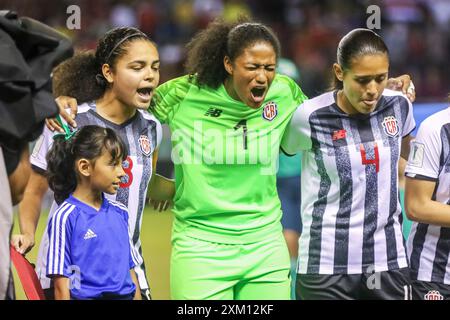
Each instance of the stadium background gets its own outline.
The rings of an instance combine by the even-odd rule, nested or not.
[[[271,26],[279,36],[282,46],[282,55],[293,60],[300,69],[300,84],[307,95],[312,97],[324,91],[329,85],[331,65],[335,59],[337,43],[343,34],[356,27],[365,27],[370,14],[366,13],[368,5],[378,5],[381,9],[381,29],[377,31],[382,35],[390,50],[390,75],[410,74],[414,80],[417,96],[414,111],[417,124],[429,114],[444,108],[449,86],[448,62],[450,55],[450,0],[385,0],[381,1],[349,0],[336,1],[332,0],[153,0],[120,1],[116,0],[77,1],[73,0],[0,0],[0,10],[14,10],[21,16],[29,16],[45,23],[68,35],[72,39],[76,50],[94,49],[97,41],[107,30],[113,27],[126,25],[138,27],[152,37],[158,45],[161,59],[161,82],[182,74],[185,55],[184,46],[196,31],[205,27],[209,21],[218,16],[230,21],[243,13]],[[157,213],[147,208],[144,217],[141,238],[154,299],[169,299],[169,273],[171,212]],[[172,174],[169,133],[166,127],[157,171],[167,176]],[[66,22],[70,15],[66,11],[70,5],[78,5],[81,10],[81,28],[73,30],[67,29]],[[27,256],[33,263],[36,258],[40,237],[46,222],[46,213],[40,219],[35,248]],[[23,300],[24,296],[16,277],[16,287],[18,298]],[[17,220],[14,231],[18,231]]]

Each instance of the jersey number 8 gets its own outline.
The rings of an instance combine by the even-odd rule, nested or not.
[[[132,170],[133,166],[133,162],[131,158],[128,155],[124,162],[123,160],[122,166],[124,171],[125,171],[126,174],[127,175],[122,178],[122,182],[120,184],[120,188],[127,188],[132,184],[133,178]]]

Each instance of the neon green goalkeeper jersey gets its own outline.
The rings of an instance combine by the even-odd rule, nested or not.
[[[280,141],[294,111],[307,97],[293,80],[285,76],[277,75],[272,84],[261,107],[257,109],[253,109],[229,96],[222,84],[217,90],[205,86],[199,87],[187,76],[177,78],[163,84],[157,88],[150,110],[160,121],[169,125],[172,135],[172,157],[175,167],[176,192],[173,211],[175,215],[173,230],[173,238],[179,233],[211,242],[238,244],[253,243],[272,236],[281,230],[281,209],[276,187],[277,160],[279,155]]]

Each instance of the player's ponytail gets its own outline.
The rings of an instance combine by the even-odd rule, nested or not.
[[[204,30],[195,35],[193,39],[187,45],[188,52],[185,66],[187,74],[196,75],[196,82],[200,85],[206,85],[215,89],[219,87],[224,81],[228,75],[224,67],[224,57],[228,56],[232,62],[247,48],[258,42],[267,42],[271,44],[278,58],[280,54],[280,47],[279,40],[271,29],[260,23],[250,22],[248,17],[243,16],[233,23],[228,23],[220,19],[215,20]]]
[[[352,60],[361,56],[368,55],[378,54],[382,53],[389,54],[388,49],[382,38],[376,33],[369,29],[359,28],[351,31],[344,36],[340,41],[337,50],[337,62],[344,71],[351,69]],[[336,76],[333,71],[333,81],[331,90],[339,90],[343,88],[343,84]]]
[[[113,161],[124,161],[128,153],[126,146],[114,130],[93,125],[89,125],[83,127],[73,134],[63,134],[55,136],[53,144],[47,155],[47,177],[49,186],[54,192],[55,201],[59,204],[69,197],[70,194],[74,192],[80,179],[80,173],[77,167],[77,161],[80,159],[85,159],[95,163],[96,159],[101,156],[103,150],[109,152]]]
[[[77,184],[77,180],[74,168],[75,157],[72,151],[72,139],[66,141],[64,135],[59,135],[54,138],[53,144],[47,155],[47,178],[51,189],[53,189],[55,201],[59,204],[65,200],[75,189]]]

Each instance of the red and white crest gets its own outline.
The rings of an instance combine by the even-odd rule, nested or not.
[[[394,137],[398,134],[399,130],[398,123],[397,119],[393,116],[387,116],[389,117],[385,117],[382,123],[384,130],[386,134],[392,137]]]
[[[148,136],[144,135],[141,135],[138,141],[139,141],[140,148],[142,152],[145,156],[150,156],[151,150],[151,144],[149,139]]]
[[[436,290],[431,290],[433,291],[430,291],[426,294],[424,296],[424,300],[444,300],[444,298],[440,293],[440,292]]]
[[[277,116],[278,112],[278,108],[276,103],[272,101],[270,101],[264,106],[262,115],[265,120],[271,121]]]

